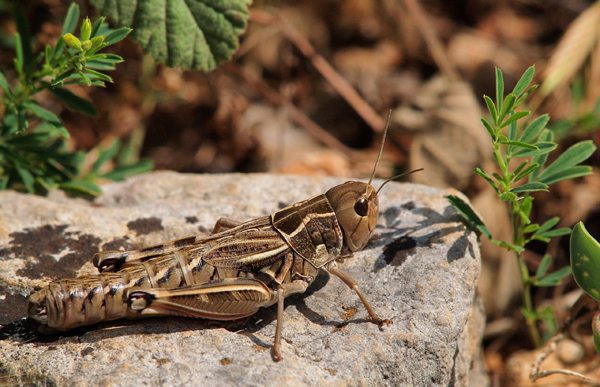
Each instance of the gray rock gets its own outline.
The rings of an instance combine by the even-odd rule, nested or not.
[[[226,323],[178,318],[165,318],[112,322],[49,341],[36,339],[25,343],[12,336],[0,342],[0,376],[12,381],[80,385],[157,385],[161,384],[236,385],[461,385],[486,383],[479,350],[485,316],[475,292],[481,261],[476,234],[466,230],[444,198],[450,191],[409,184],[390,183],[380,195],[381,213],[375,239],[342,266],[355,278],[380,315],[393,320],[393,325],[381,329],[367,321],[367,314],[355,295],[339,279],[320,276],[306,294],[286,300],[282,363],[273,363],[269,351],[275,331],[275,308],[265,309],[243,322]],[[104,187],[104,194],[93,203],[69,198],[56,191],[46,198],[0,191],[0,323],[5,324],[26,315],[26,294],[52,279],[94,273],[91,257],[98,249],[133,248],[210,230],[218,217],[225,216],[242,220],[267,214],[283,206],[321,193],[343,179],[256,175],[189,175],[158,171]]]

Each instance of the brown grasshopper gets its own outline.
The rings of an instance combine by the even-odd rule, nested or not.
[[[372,174],[368,183],[352,181],[330,188],[326,193],[297,203],[265,216],[242,223],[223,218],[217,220],[212,235],[189,237],[154,246],[132,251],[104,251],[94,255],[94,264],[101,274],[51,282],[48,286],[29,295],[29,316],[41,323],[43,329],[63,331],[104,321],[145,316],[180,316],[218,320],[236,320],[252,315],[261,308],[277,304],[277,317],[275,337],[272,354],[275,361],[281,360],[281,337],[283,321],[284,299],[290,295],[304,292],[322,269],[338,277],[355,292],[366,309],[371,321],[380,326],[391,324],[390,320],[379,317],[351,277],[337,267],[337,263],[365,246],[374,232],[378,216],[378,193],[385,184],[401,175],[386,180],[377,191],[371,184],[385,143],[386,128]]]

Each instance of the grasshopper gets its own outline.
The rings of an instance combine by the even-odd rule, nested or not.
[[[234,320],[251,316],[260,309],[277,304],[277,319],[272,355],[275,361],[281,360],[281,340],[284,317],[284,299],[290,295],[305,292],[320,271],[326,271],[339,278],[354,291],[366,309],[371,322],[380,326],[391,324],[391,320],[380,318],[352,278],[338,267],[338,263],[356,251],[363,249],[375,230],[378,216],[378,193],[386,183],[403,175],[395,176],[387,180],[376,190],[371,184],[385,144],[386,129],[369,182],[350,181],[333,187],[323,194],[288,206],[270,215],[240,223],[224,217],[218,220],[210,236],[193,236],[158,245],[130,251],[105,251],[97,253],[92,259],[100,274],[55,281],[29,296],[29,316],[40,323],[42,331],[62,331],[110,320],[148,316],[180,316],[218,320]]]

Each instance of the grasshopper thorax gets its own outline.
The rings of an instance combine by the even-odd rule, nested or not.
[[[379,207],[377,192],[373,186],[369,183],[350,181],[343,184],[338,185],[328,190],[325,194],[335,213],[336,217],[344,235],[344,243],[348,248],[352,252],[362,249],[368,242],[375,229],[378,217]]]

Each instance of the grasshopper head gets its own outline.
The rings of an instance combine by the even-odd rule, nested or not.
[[[361,249],[366,245],[374,231],[376,226],[378,216],[379,206],[377,193],[374,187],[369,183],[350,181],[343,184],[335,186],[327,191],[325,195],[334,209],[337,219],[344,234],[344,241],[349,250],[353,252]]]
[[[379,210],[378,193],[388,182],[411,173],[422,170],[422,168],[418,169],[402,174],[394,176],[384,181],[377,190],[371,185],[380,159],[382,154],[388,129],[389,120],[391,115],[391,110],[388,115],[387,123],[383,133],[380,149],[375,162],[372,173],[367,183],[355,181],[350,181],[332,188],[328,190],[325,194],[330,203],[333,208],[339,224],[344,234],[344,242],[351,252],[357,251],[363,248],[367,243],[371,237],[375,229]]]

